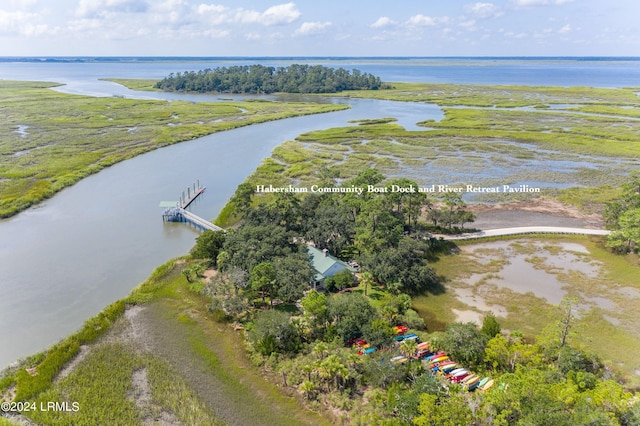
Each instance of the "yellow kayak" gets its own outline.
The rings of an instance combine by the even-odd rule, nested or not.
[[[471,374],[461,381],[461,384],[466,385],[468,386],[481,380],[479,376],[475,374]]]
[[[491,388],[494,384],[494,380],[492,379],[491,379],[488,381],[482,386],[479,389],[484,392]]]

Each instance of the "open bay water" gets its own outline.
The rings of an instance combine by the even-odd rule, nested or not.
[[[395,116],[400,124],[411,130],[419,120],[442,118],[440,109],[431,105],[369,100],[347,99],[351,110],[282,120],[219,133],[158,150],[115,165],[78,183],[39,205],[0,223],[0,368],[16,359],[39,351],[78,329],[84,321],[112,302],[125,296],[157,266],[176,256],[187,254],[199,232],[184,224],[163,224],[158,206],[160,201],[177,199],[181,191],[197,179],[207,187],[205,194],[192,208],[195,213],[207,219],[214,218],[237,187],[278,144],[312,130],[347,125],[349,120]],[[492,58],[180,58],[0,58],[0,79],[53,81],[66,84],[58,90],[92,96],[116,96],[203,101],[217,100],[220,96],[136,92],[99,78],[161,78],[173,72],[192,71],[219,66],[261,64],[275,66],[303,63],[362,70],[379,76],[385,81],[414,81],[481,84],[572,85],[603,87],[640,87],[640,61],[634,58],[540,59]]]
[[[87,81],[88,76],[119,78],[162,78],[173,73],[228,66],[261,64],[267,66],[280,67],[295,64],[319,65],[350,70],[356,69],[376,75],[386,82],[421,82],[467,84],[552,86],[627,87],[640,87],[640,57],[456,57],[412,58],[396,57],[374,58],[342,57],[221,57],[192,57],[188,58],[162,57],[48,57],[40,58],[0,57],[0,79],[45,79],[65,83],[75,80]]]

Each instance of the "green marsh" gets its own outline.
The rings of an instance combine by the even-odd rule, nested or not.
[[[303,115],[339,110],[347,107],[342,105],[286,104],[275,102],[225,102],[203,103],[155,101],[117,98],[97,98],[59,93],[49,89],[56,83],[0,81],[0,95],[3,100],[0,106],[1,121],[0,132],[0,217],[8,217],[50,196],[89,175],[118,162],[167,145],[189,140],[215,132],[267,121]]]

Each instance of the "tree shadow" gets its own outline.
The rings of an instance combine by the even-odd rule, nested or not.
[[[292,315],[299,314],[300,312],[296,305],[292,303],[283,303],[275,305],[274,304],[274,309],[278,311],[284,312]]]
[[[440,295],[445,293],[446,289],[445,284],[448,280],[445,276],[439,275],[440,276],[436,276],[436,280],[432,283],[431,284],[427,290],[427,292],[433,295]]]

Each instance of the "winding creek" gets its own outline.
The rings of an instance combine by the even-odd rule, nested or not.
[[[203,218],[214,218],[237,187],[278,144],[312,130],[347,125],[349,120],[395,116],[406,128],[417,128],[416,123],[427,118],[439,120],[443,114],[438,106],[384,101],[350,99],[340,101],[349,103],[352,109],[326,114],[300,117],[255,125],[210,135],[196,140],[157,150],[113,166],[85,179],[41,204],[8,220],[0,221],[0,304],[0,368],[16,359],[39,351],[78,329],[83,322],[112,302],[125,296],[157,266],[176,256],[185,254],[192,247],[197,231],[183,224],[164,224],[161,219],[159,201],[178,199],[182,190],[198,179],[207,187],[205,194],[190,209]],[[112,83],[93,81],[58,89],[75,94],[86,88],[88,94],[105,96],[114,86],[118,95],[147,98],[149,94],[132,92]],[[213,100],[207,96],[184,95],[180,98],[195,101]]]
[[[410,130],[419,129],[415,123],[429,119],[438,120],[443,117],[442,109],[433,105],[359,99],[325,100],[325,102],[348,102],[351,109],[333,113],[293,118],[226,131],[154,151],[113,166],[83,180],[47,201],[10,219],[0,222],[0,368],[19,358],[38,352],[79,328],[83,322],[112,302],[125,296],[157,266],[176,256],[185,254],[192,247],[197,231],[183,224],[164,224],[161,219],[159,201],[177,199],[184,188],[198,179],[207,187],[205,194],[190,209],[203,218],[214,218],[237,187],[277,145],[308,131],[347,125],[350,120],[396,117],[401,125]],[[29,64],[19,64],[14,67],[0,68],[0,78],[57,81],[67,84],[57,89],[63,92],[93,96],[120,96],[145,99],[179,99],[197,102],[217,100],[215,96],[136,92],[111,82],[97,80],[101,76],[140,78],[162,77],[173,71],[163,68],[129,67],[120,74],[108,64],[96,65],[89,73],[78,64],[73,67],[52,64],[41,74],[31,71],[36,68]],[[425,79],[425,75],[413,76],[414,68],[406,66],[404,75],[377,73],[388,81],[413,81]],[[16,131],[27,137],[29,129],[25,127]],[[188,69],[200,69],[196,66],[181,64]],[[432,172],[441,172],[434,163]],[[448,174],[455,171],[445,165]],[[362,68],[375,74],[375,69]]]

